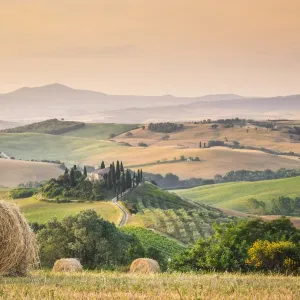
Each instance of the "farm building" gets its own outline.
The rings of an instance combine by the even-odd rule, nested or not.
[[[107,174],[108,174],[110,170],[110,168],[105,168],[103,169],[97,169],[91,173],[88,177],[89,180],[92,181],[96,181],[103,180],[106,173]]]

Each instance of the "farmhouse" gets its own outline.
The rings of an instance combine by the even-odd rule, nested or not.
[[[97,169],[90,174],[88,178],[91,181],[97,181],[102,180],[104,179],[104,175],[109,173],[110,169],[111,168],[106,168],[102,169]]]

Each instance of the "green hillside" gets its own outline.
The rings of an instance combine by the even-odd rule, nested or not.
[[[75,137],[80,137],[98,139],[107,139],[125,132],[136,128],[139,126],[136,124],[126,124],[104,123],[86,123],[84,127],[65,133],[64,135]]]
[[[55,203],[40,201],[33,197],[31,198],[21,199],[15,200],[11,200],[6,199],[7,202],[14,203],[20,206],[21,210],[25,215],[28,221],[32,222],[45,223],[55,217],[60,220],[68,215],[72,215],[84,210],[91,209],[95,210],[96,212],[106,220],[113,222],[116,224],[120,221],[121,213],[117,206],[116,206],[110,202],[88,202],[66,203]]]
[[[247,212],[247,200],[250,198],[255,198],[266,202],[267,207],[270,207],[270,203],[273,198],[281,196],[288,196],[293,198],[300,195],[300,176],[292,178],[254,182],[239,182],[204,186],[188,189],[171,191],[179,195],[195,201],[199,203],[203,203],[216,206],[217,207]]]
[[[93,156],[98,155],[119,147],[124,147],[117,143],[89,138],[90,139],[60,135],[54,135],[34,133],[0,133],[0,150],[18,159],[24,159],[29,160],[33,159],[40,160],[44,159],[53,160],[59,160],[66,163],[73,164],[78,164]]]
[[[84,123],[80,122],[70,121],[66,121],[55,119],[51,119],[43,121],[34,123],[28,125],[11,128],[2,130],[1,132],[10,133],[24,133],[28,132],[41,133],[52,134],[57,135],[55,134],[60,134],[80,128],[84,127],[85,125]]]
[[[175,194],[164,191],[149,183],[145,183],[135,189],[124,197],[123,201],[128,210],[133,214],[129,220],[129,225],[144,227],[153,229],[180,241],[185,244],[192,243],[201,237],[205,237],[210,236],[213,232],[213,223],[221,223],[228,222],[230,219],[223,213],[220,210],[201,204],[194,203],[181,198]]]

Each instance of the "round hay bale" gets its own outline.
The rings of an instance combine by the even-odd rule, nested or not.
[[[83,268],[79,260],[74,258],[64,258],[56,261],[53,267],[53,272],[82,272],[83,270]]]
[[[0,200],[0,275],[21,276],[26,276],[31,268],[38,266],[38,249],[35,236],[24,217],[17,206]]]
[[[159,273],[160,271],[160,267],[157,261],[147,258],[140,258],[133,261],[130,267],[130,273],[141,273],[145,274],[154,273]]]

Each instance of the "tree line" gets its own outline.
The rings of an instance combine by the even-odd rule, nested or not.
[[[148,130],[155,132],[170,133],[180,130],[182,130],[184,127],[184,125],[182,124],[167,122],[165,123],[150,123],[148,126]]]

